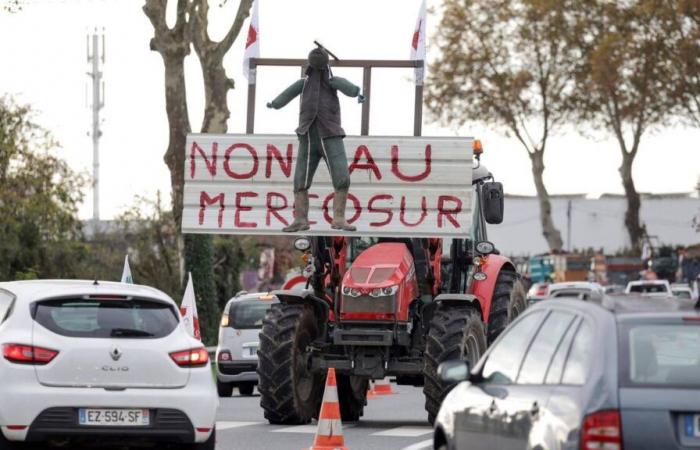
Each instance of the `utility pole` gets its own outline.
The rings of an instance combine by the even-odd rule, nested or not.
[[[105,62],[105,44],[104,29],[100,37],[96,28],[92,34],[87,36],[87,61],[90,66],[90,72],[87,73],[91,80],[92,84],[92,101],[91,105],[92,113],[92,125],[90,133],[93,144],[93,177],[92,181],[93,199],[93,221],[100,221],[99,196],[99,140],[102,134],[100,124],[100,111],[104,106],[104,85],[103,74],[101,70]]]

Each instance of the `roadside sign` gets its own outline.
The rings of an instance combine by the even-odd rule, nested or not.
[[[328,170],[323,161],[319,164],[309,195],[311,230],[301,233],[307,235],[352,235],[438,237],[464,237],[468,235],[471,221],[472,138],[416,137],[345,137],[345,145],[351,177],[351,184],[346,214],[348,221],[359,229],[355,232],[344,232],[331,229],[333,198],[333,190]],[[297,135],[236,135],[190,134],[186,146],[184,205],[182,227],[184,233],[199,233],[257,235],[283,234],[281,229],[293,221],[293,179],[298,143]]]

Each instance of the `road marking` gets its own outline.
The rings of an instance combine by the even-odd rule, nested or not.
[[[429,438],[429,440],[422,441],[408,446],[403,448],[402,450],[422,450],[431,448],[433,444],[433,440]]]
[[[258,422],[236,421],[220,421],[215,423],[218,431],[254,425],[262,424],[264,422]]]
[[[317,430],[317,425],[313,424],[305,425],[293,426],[280,429],[272,430],[272,432],[280,433],[278,432],[287,433],[300,433],[315,434]]]
[[[404,426],[396,428],[390,429],[379,432],[372,433],[373,436],[383,436],[406,437],[417,437],[431,433],[433,431],[431,427],[419,427]]]

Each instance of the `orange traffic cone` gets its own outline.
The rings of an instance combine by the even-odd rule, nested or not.
[[[372,395],[385,395],[398,394],[393,389],[390,382],[388,377],[386,377],[382,380],[377,380],[374,382],[374,386],[372,390]]]
[[[344,443],[337,389],[335,369],[329,367],[327,376],[323,399],[319,416],[317,432],[315,437],[314,444],[307,450],[347,450]]]

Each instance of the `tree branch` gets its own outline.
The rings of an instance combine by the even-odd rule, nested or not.
[[[217,44],[216,49],[217,53],[221,54],[222,56],[227,53],[238,36],[242,28],[243,24],[250,14],[250,10],[252,6],[253,0],[241,0],[234,20],[224,39]]]

